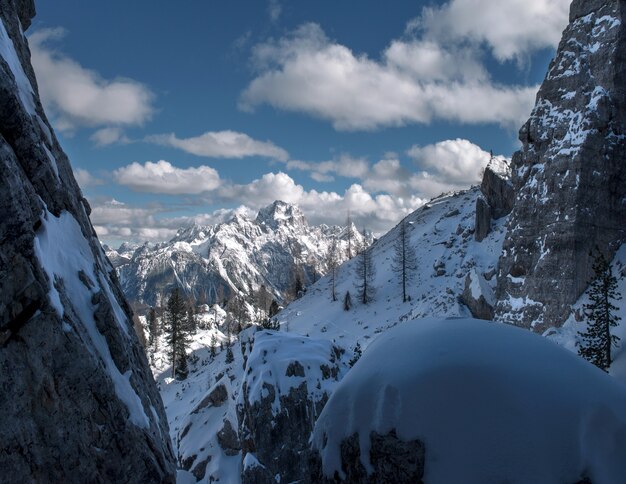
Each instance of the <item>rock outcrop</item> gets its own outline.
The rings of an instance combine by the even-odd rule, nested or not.
[[[256,334],[253,348],[248,359],[237,408],[240,426],[239,433],[244,455],[243,483],[260,483],[272,482],[277,475],[281,482],[308,481],[309,471],[307,464],[311,456],[309,439],[316,420],[338,381],[347,370],[347,366],[343,360],[344,352],[327,340],[316,340],[306,337],[274,332],[263,331]]]
[[[488,320],[492,320],[494,312],[494,297],[493,290],[484,276],[479,274],[474,267],[466,277],[464,290],[461,296],[461,300],[468,308],[474,318]]]
[[[115,273],[102,251],[88,217],[90,208],[73,177],[71,166],[42,110],[25,33],[35,9],[32,0],[0,0],[0,369],[0,416],[0,475],[5,482],[173,482],[175,469],[165,414],[145,356],[133,330],[131,314],[118,285]]]
[[[573,0],[570,13],[570,24],[565,30],[555,58],[537,96],[537,101],[530,118],[519,132],[523,148],[513,156],[513,181],[516,197],[499,266],[496,318],[541,332],[551,326],[560,326],[570,313],[570,307],[585,289],[592,274],[590,251],[597,246],[609,259],[626,238],[626,68],[626,27],[623,22],[624,2],[615,0]]]
[[[366,469],[362,462],[359,435],[355,434],[342,441],[340,448],[343,478],[336,473],[331,479],[324,475],[322,469],[322,464],[319,454],[314,453],[308,462],[310,483],[334,483],[338,482],[374,484],[381,483],[404,483],[423,484],[423,480],[425,464],[425,445],[420,440],[404,441],[398,438],[395,430],[391,430],[387,435],[381,435],[374,431],[370,433],[369,446],[369,457],[370,469]]]
[[[511,171],[508,163],[503,157],[493,157],[485,169],[480,189],[483,197],[478,198],[476,204],[475,233],[474,233],[476,241],[482,241],[488,235],[491,230],[491,223],[492,219],[498,219],[509,214],[513,206],[515,195],[511,181]]]

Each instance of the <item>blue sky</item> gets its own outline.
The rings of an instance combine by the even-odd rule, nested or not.
[[[381,233],[433,195],[475,184],[491,150],[508,158],[517,147],[517,130],[530,113],[536,92],[567,21],[568,0],[450,0],[446,2],[396,1],[391,8],[380,1],[274,1],[164,2],[133,1],[83,2],[59,0],[38,3],[38,14],[29,32],[33,60],[44,104],[86,196],[93,206],[92,222],[104,242],[169,239],[179,226],[193,222],[216,223],[238,210],[250,213],[278,198],[299,204],[311,222],[342,223],[349,209],[358,225]]]

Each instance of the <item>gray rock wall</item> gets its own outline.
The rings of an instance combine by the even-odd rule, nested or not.
[[[90,209],[73,176],[72,169],[55,136],[40,103],[27,42],[23,34],[35,12],[32,0],[0,0],[0,38],[3,48],[0,58],[0,370],[0,474],[2,482],[174,482],[174,464],[163,407],[142,349],[133,330],[130,310],[122,295],[113,270],[102,251],[88,217]]]
[[[597,245],[609,258],[626,238],[626,145],[625,135],[626,107],[626,26],[621,18],[626,5],[623,0],[575,0],[571,6],[570,24],[565,30],[555,58],[537,96],[537,101],[530,118],[519,132],[523,148],[513,156],[513,180],[516,198],[499,266],[497,304],[495,318],[541,332],[552,326],[560,326],[569,314],[571,305],[585,289],[592,274],[589,251]]]

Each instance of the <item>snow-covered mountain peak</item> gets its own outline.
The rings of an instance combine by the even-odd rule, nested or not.
[[[302,211],[295,205],[278,200],[264,208],[260,209],[255,221],[261,225],[265,225],[276,231],[280,225],[295,225],[308,226],[308,223]]]
[[[263,285],[281,301],[288,299],[297,279],[306,286],[325,274],[328,251],[334,237],[338,243],[338,257],[341,262],[355,253],[356,247],[371,244],[371,236],[363,237],[352,223],[350,232],[346,227],[310,226],[298,206],[280,201],[276,201],[259,211],[255,219],[243,212],[236,212],[228,221],[215,225],[192,225],[181,228],[170,241],[151,246],[144,246],[129,252],[107,250],[108,257],[117,268],[126,295],[130,300],[151,305],[160,304],[174,286],[180,287],[193,298],[203,302],[214,302],[238,294],[253,302],[255,292]]]

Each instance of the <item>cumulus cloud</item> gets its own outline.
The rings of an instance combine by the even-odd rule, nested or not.
[[[178,138],[174,133],[148,136],[146,141],[166,146],[177,148],[197,156],[220,158],[240,158],[252,156],[261,156],[286,161],[289,156],[285,150],[268,141],[262,141],[256,140],[244,133],[228,130],[213,132],[207,132],[199,136],[187,138]]]
[[[111,80],[102,78],[98,73],[82,66],[77,62],[50,46],[51,42],[60,38],[66,33],[62,28],[40,29],[29,36],[32,63],[38,78],[40,95],[47,110],[54,115],[56,128],[67,132],[83,126],[93,127],[111,125],[141,125],[151,117],[154,111],[153,104],[153,94],[147,86],[134,80],[120,78]]]
[[[161,160],[156,163],[149,161],[143,164],[136,162],[113,171],[113,176],[118,183],[129,187],[135,191],[176,195],[177,194],[198,194],[213,190],[220,185],[220,177],[216,170],[208,166],[192,167],[184,169],[175,167],[169,161]]]
[[[90,140],[94,142],[98,147],[102,147],[114,144],[127,144],[132,141],[126,136],[121,128],[117,127],[105,127],[107,128],[102,128],[96,131],[90,136]]]
[[[338,159],[320,162],[308,162],[297,160],[291,160],[285,165],[289,169],[295,169],[310,172],[310,177],[319,182],[326,182],[334,180],[334,175],[350,178],[363,178],[367,173],[369,169],[369,164],[365,158],[355,158],[347,154],[342,154]]]
[[[491,154],[478,146],[465,139],[455,139],[442,141],[434,144],[423,146],[414,145],[406,152],[413,162],[413,167],[404,167],[397,157],[385,158],[374,164],[368,174],[363,180],[363,186],[372,192],[383,192],[396,197],[404,197],[417,196],[424,198],[431,198],[440,194],[465,189],[479,182],[484,168],[491,158]]]
[[[247,183],[236,183],[221,178],[216,171],[208,167],[182,169],[165,162],[139,164],[135,163],[114,171],[115,180],[137,191],[152,191],[162,193],[199,195],[192,199],[196,206],[229,206],[240,205],[239,211],[249,215],[276,200],[297,204],[303,211],[311,223],[343,224],[348,210],[358,225],[378,233],[386,231],[405,215],[416,209],[432,197],[442,193],[464,189],[479,181],[482,170],[492,155],[466,139],[455,139],[424,146],[413,145],[406,153],[403,164],[396,153],[389,152],[388,156],[370,165],[366,160],[343,155],[339,159],[319,164],[291,161],[285,164],[289,168],[307,171],[313,176],[343,176],[355,178],[357,182],[346,188],[343,192],[308,190],[283,171],[268,173]],[[114,210],[122,210],[121,220],[128,220],[135,216],[145,216],[149,222],[114,225],[130,229],[136,237],[138,227],[160,228],[171,230],[190,223],[212,224],[231,217],[234,209],[225,209],[187,217],[163,218],[153,219],[154,212],[128,211],[126,207],[114,206]],[[206,182],[201,182],[203,169],[208,169]],[[95,213],[102,219],[104,207]],[[106,229],[112,231],[111,225]]]
[[[223,222],[231,218],[237,213],[253,217],[255,212],[244,206],[227,209],[219,209],[208,213],[186,216],[166,216],[168,208],[158,205],[150,207],[144,207],[129,205],[113,199],[97,199],[91,201],[92,211],[91,218],[95,229],[101,239],[110,243],[123,241],[138,242],[157,242],[171,239],[180,228],[193,224],[206,225],[212,225]]]
[[[495,2],[491,0],[452,0],[442,6],[424,8],[421,17],[409,22],[409,30],[423,32],[426,38],[433,39],[440,43],[463,42],[485,43],[499,61],[504,61],[514,59],[523,60],[538,49],[555,47],[559,41],[563,30],[568,22],[568,16],[571,0],[502,0]]]
[[[329,121],[339,130],[370,130],[387,126],[399,126],[414,123],[429,123],[435,119],[466,123],[497,123],[508,127],[520,124],[531,110],[537,86],[505,86],[492,81],[480,61],[479,51],[459,45],[444,46],[431,39],[417,38],[393,41],[378,60],[356,54],[347,47],[329,39],[319,25],[311,23],[300,27],[286,37],[257,45],[253,51],[253,62],[258,74],[241,94],[240,107],[245,110],[252,110],[259,105],[268,104],[280,109],[304,112]]]
[[[440,142],[422,147],[417,145],[412,146],[406,153],[415,161],[418,166],[427,171],[433,172],[442,179],[455,183],[462,183],[468,185],[479,181],[481,177],[483,168],[487,165],[491,157],[490,153],[485,151],[478,146],[465,139],[454,139]]]

